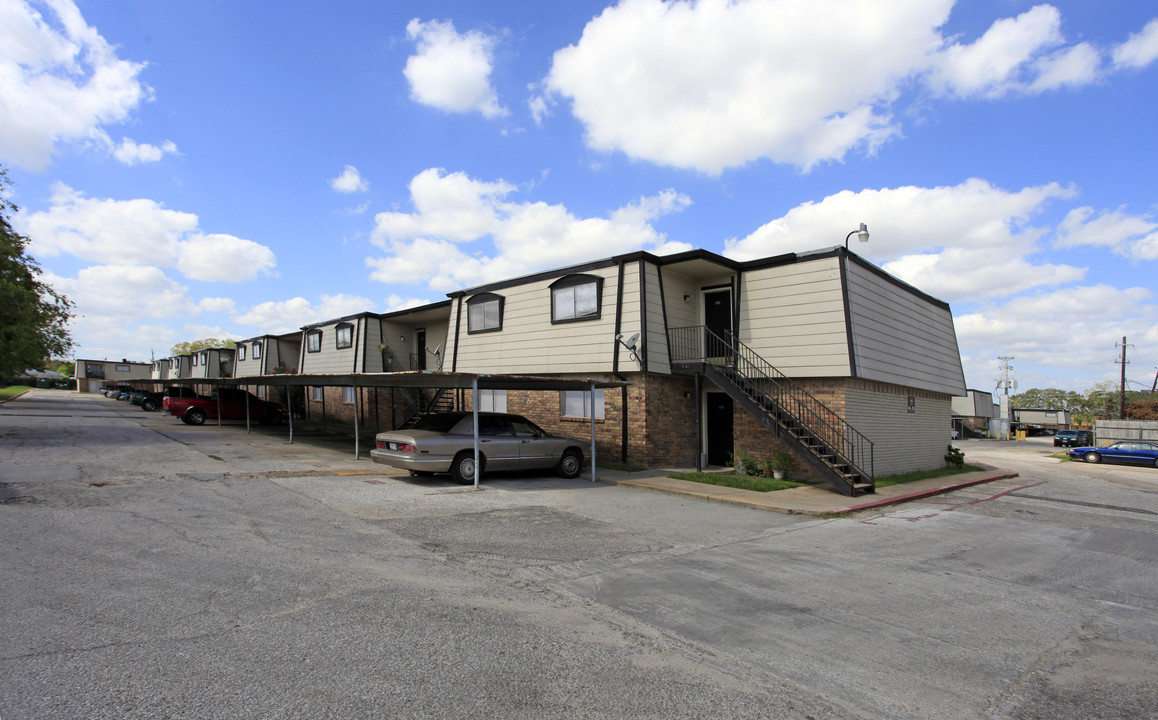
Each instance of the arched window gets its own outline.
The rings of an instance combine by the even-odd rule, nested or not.
[[[601,315],[601,298],[603,278],[592,275],[568,275],[551,284],[552,323],[572,322],[599,319]]]

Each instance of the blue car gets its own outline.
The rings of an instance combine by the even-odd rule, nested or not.
[[[1076,459],[1082,459],[1088,463],[1094,463],[1105,462],[1158,467],[1158,442],[1146,441],[1120,441],[1105,447],[1080,447],[1069,450],[1066,455]]]

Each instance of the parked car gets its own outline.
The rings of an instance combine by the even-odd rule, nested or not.
[[[140,405],[145,412],[153,412],[161,407],[164,397],[187,398],[205,398],[189,387],[179,386],[171,386],[162,391],[135,391],[130,399],[131,404]]]
[[[1088,463],[1097,463],[1101,462],[1151,466],[1158,467],[1158,443],[1149,441],[1120,441],[1105,447],[1080,447],[1069,450],[1067,455],[1076,459],[1079,458]]]
[[[1088,430],[1059,430],[1054,434],[1053,445],[1056,447],[1063,447],[1086,446],[1092,445],[1093,441],[1093,433]]]
[[[410,428],[381,433],[376,436],[375,447],[370,453],[373,461],[409,471],[413,475],[418,475],[449,472],[457,482],[475,482],[473,415],[468,412],[432,413]],[[563,478],[573,478],[579,475],[583,465],[583,442],[573,438],[552,435],[522,416],[503,413],[479,413],[479,438],[481,471],[541,469],[553,469]]]
[[[248,417],[264,424],[278,424],[286,421],[288,416],[285,407],[278,403],[268,402],[238,388],[221,388],[214,391],[211,396],[181,397],[165,396],[162,401],[162,415],[171,415],[179,418],[188,425],[203,425],[207,419],[218,419],[218,407],[222,419],[244,420]]]

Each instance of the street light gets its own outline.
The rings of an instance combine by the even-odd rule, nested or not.
[[[846,251],[848,248],[848,244],[849,240],[853,234],[857,234],[859,241],[863,243],[868,242],[869,238],[869,233],[865,223],[861,223],[858,229],[850,232],[846,237],[845,244]]]

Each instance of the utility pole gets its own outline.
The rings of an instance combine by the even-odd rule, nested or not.
[[[1120,362],[1121,366],[1119,402],[1119,419],[1126,419],[1125,404],[1125,393],[1127,354],[1127,339],[1124,335],[1122,339],[1121,348],[1122,352],[1120,360],[1115,361]]]
[[[1001,428],[999,432],[999,438],[1007,440],[1011,439],[1010,433],[1013,416],[1012,409],[1010,405],[1009,392],[1011,385],[1015,385],[1015,381],[1010,381],[1010,373],[1013,369],[1009,362],[1015,356],[999,356],[998,359],[1002,361],[1002,377],[997,380],[997,389],[1004,389],[1004,393],[1000,398],[999,402],[1001,415]]]

